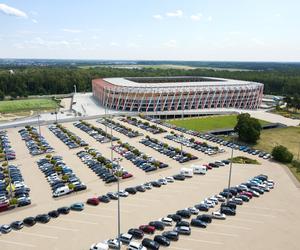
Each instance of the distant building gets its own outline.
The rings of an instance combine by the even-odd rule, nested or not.
[[[217,78],[199,77],[128,77],[126,78],[115,78],[95,79],[92,81],[93,95],[103,107],[106,102],[107,108],[123,111],[148,112],[188,110],[219,109],[225,108],[248,109],[257,109],[260,105],[262,100],[264,84],[260,83]]]

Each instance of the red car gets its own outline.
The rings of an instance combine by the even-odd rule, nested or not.
[[[244,195],[250,198],[250,200],[253,196],[253,194],[249,192],[244,191],[240,193],[240,195]]]
[[[155,230],[155,227],[154,226],[146,225],[142,225],[138,228],[141,230],[145,233],[152,234],[154,234]]]
[[[90,198],[87,200],[87,204],[96,206],[100,203],[98,198]]]
[[[122,175],[122,179],[126,179],[132,177],[133,175],[129,173],[125,173]]]
[[[203,164],[203,166],[204,166],[208,169],[206,170],[211,170],[213,168],[211,166],[207,164]]]

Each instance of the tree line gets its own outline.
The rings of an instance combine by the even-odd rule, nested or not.
[[[300,69],[294,68],[283,70],[247,71],[237,71],[219,70],[205,69],[201,68],[188,70],[184,69],[167,69],[153,68],[131,69],[106,67],[82,68],[66,66],[56,67],[45,67],[26,66],[22,67],[16,67],[11,71],[7,68],[0,68],[0,100],[7,96],[11,96],[12,98],[21,97],[25,97],[29,95],[60,94],[69,93],[73,92],[75,84],[78,92],[84,92],[91,91],[91,83],[92,79],[102,77],[137,77],[146,76],[150,77],[159,76],[197,76],[216,77],[236,79],[259,82],[264,83],[264,93],[268,94],[283,95],[300,95]]]

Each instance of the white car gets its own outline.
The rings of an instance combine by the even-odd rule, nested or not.
[[[190,212],[190,213],[194,215],[198,215],[199,211],[200,210],[194,207],[190,207],[188,208],[184,209]]]
[[[109,248],[109,247],[106,243],[100,242],[99,243],[93,244],[90,248],[90,250],[108,250]]]
[[[218,194],[219,195],[215,195],[215,198],[217,198],[219,202],[225,202],[226,200],[223,196]]]
[[[174,182],[174,178],[171,176],[165,178],[167,182],[172,183]]]
[[[208,198],[208,200],[213,201],[217,206],[218,204],[218,199],[217,198],[212,196],[213,197]]]
[[[118,195],[121,197],[127,197],[129,194],[127,191],[121,190],[118,192]]]
[[[167,217],[162,217],[164,218],[160,218],[159,220],[164,223],[165,226],[172,226],[173,224],[173,220],[171,218]]]
[[[122,246],[122,242],[120,241],[119,243],[117,239],[108,239],[110,240],[106,240],[105,242],[109,247],[110,248],[115,249],[119,249],[119,244],[120,242],[120,247]]]
[[[157,182],[158,182],[162,185],[167,185],[167,183],[168,183],[166,179],[162,178],[160,179],[158,179]]]
[[[210,200],[206,199],[204,201],[205,205],[206,204],[210,207],[212,208],[215,207],[216,204],[214,204],[216,203]]]
[[[217,211],[213,212],[212,213],[212,218],[215,219],[225,220],[226,219],[226,215]]]
[[[231,199],[230,200],[234,202],[238,205],[242,205],[243,204],[243,200],[241,198],[237,198],[235,197]]]
[[[130,250],[147,250],[147,248],[145,247],[140,243],[136,241],[131,241],[129,244],[127,249]]]

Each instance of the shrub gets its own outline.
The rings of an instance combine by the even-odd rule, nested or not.
[[[47,154],[46,157],[47,158],[49,159],[53,157],[52,156],[51,154]]]
[[[69,177],[68,175],[63,175],[62,178],[63,181],[68,181]]]
[[[8,162],[7,161],[3,163],[2,164],[3,168],[4,167],[8,166]]]
[[[17,198],[13,198],[9,200],[9,204],[12,205],[17,205],[18,203],[18,202]]]
[[[69,183],[68,186],[69,189],[72,190],[76,187],[75,186],[73,183]]]
[[[293,158],[293,154],[285,147],[281,145],[274,147],[272,151],[272,155],[275,160],[284,163],[288,163],[292,162]]]

